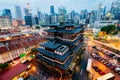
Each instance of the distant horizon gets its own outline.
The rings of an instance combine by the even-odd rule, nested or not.
[[[10,9],[12,13],[13,18],[15,18],[15,5],[20,6],[21,8],[22,14],[24,17],[24,10],[23,10],[27,5],[27,3],[30,3],[33,15],[35,15],[37,12],[37,7],[39,7],[39,9],[41,12],[45,12],[49,14],[50,12],[50,5],[53,5],[55,10],[55,13],[58,13],[58,7],[62,6],[61,5],[65,7],[66,8],[68,13],[72,10],[74,10],[79,13],[80,13],[81,10],[85,10],[86,9],[90,12],[92,10],[97,10],[100,3],[102,3],[104,7],[105,6],[106,6],[108,11],[111,7],[112,2],[117,1],[115,0],[104,0],[106,1],[100,0],[93,0],[95,1],[91,0],[82,0],[84,1],[79,0],[73,1],[75,0],[43,0],[45,1],[39,0],[34,0],[36,1],[32,0],[27,1],[29,0],[10,0],[12,1],[4,0],[0,0],[0,12],[1,14],[2,10],[6,8],[6,9]]]

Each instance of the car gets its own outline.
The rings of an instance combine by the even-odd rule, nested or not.
[[[116,57],[116,58],[120,63],[120,57]]]
[[[97,66],[93,66],[93,68],[96,72],[100,72],[101,71]]]
[[[120,67],[117,67],[113,70],[116,72],[120,72]]]
[[[120,75],[120,72],[117,73]]]
[[[101,70],[102,71],[98,72],[100,75],[105,75],[106,73]]]
[[[99,67],[95,66],[91,66],[94,68],[92,69],[97,69]]]
[[[113,64],[109,63],[105,65],[108,67],[111,67],[112,65]]]
[[[107,51],[105,52],[103,53],[107,55],[111,54]]]
[[[105,50],[101,48],[101,52],[104,52]]]
[[[105,50],[103,48],[102,51],[104,53],[109,52]]]
[[[98,60],[102,57],[96,56],[95,59]]]
[[[104,61],[103,64],[105,65],[110,63],[108,61]]]
[[[109,67],[110,70],[113,70],[117,67],[115,66],[111,65],[113,66]]]
[[[105,59],[104,59],[99,62],[103,62],[102,63],[106,61]]]
[[[116,55],[112,57],[115,59],[118,57]]]
[[[109,57],[113,57],[112,58],[116,55],[115,54],[111,54],[113,53],[109,54]]]
[[[94,59],[96,56],[93,52],[91,55]]]
[[[96,48],[96,46],[92,46],[92,48]]]
[[[102,61],[104,59],[100,57],[98,60],[98,61]]]

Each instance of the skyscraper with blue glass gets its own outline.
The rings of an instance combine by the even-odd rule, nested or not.
[[[12,17],[11,10],[9,9],[4,9],[3,12],[2,16],[10,18],[11,23],[12,21]]]
[[[53,15],[54,15],[54,6],[52,4],[50,7],[50,14]]]

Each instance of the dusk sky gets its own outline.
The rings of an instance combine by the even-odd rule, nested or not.
[[[43,13],[44,12],[49,13],[49,7],[50,5],[54,5],[55,7],[55,11],[57,14],[58,10],[57,11],[58,7],[62,5],[65,6],[69,13],[70,10],[77,10],[75,11],[79,12],[83,9],[92,10],[98,9],[98,5],[101,3],[103,3],[104,6],[107,6],[107,9],[109,9],[112,2],[117,0],[0,0],[0,11],[5,8],[11,9],[11,10],[14,15],[14,5],[20,5],[22,9],[22,13],[23,11],[23,7],[26,7],[26,4],[29,3],[30,3],[33,13],[35,13],[37,9],[38,5],[40,9]]]

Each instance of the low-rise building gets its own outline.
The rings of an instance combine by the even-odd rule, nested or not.
[[[95,34],[99,32],[100,32],[100,31],[103,26],[112,25],[116,25],[118,22],[118,20],[107,20],[103,21],[97,21],[94,23],[93,30],[94,35]]]
[[[10,38],[10,36],[2,36],[0,39],[0,63],[11,62],[12,60],[16,60],[16,59],[20,58],[20,54],[26,54],[30,53],[32,48],[36,48],[40,45],[38,44],[43,41],[43,38],[38,34],[36,34],[32,35],[34,34],[25,35],[21,34],[23,35],[16,35],[12,36],[12,34]]]
[[[12,25],[13,27],[17,27],[20,26],[25,25],[24,20],[20,19],[12,19]]]
[[[4,28],[11,27],[11,25],[10,18],[6,17],[0,16],[0,28]]]

